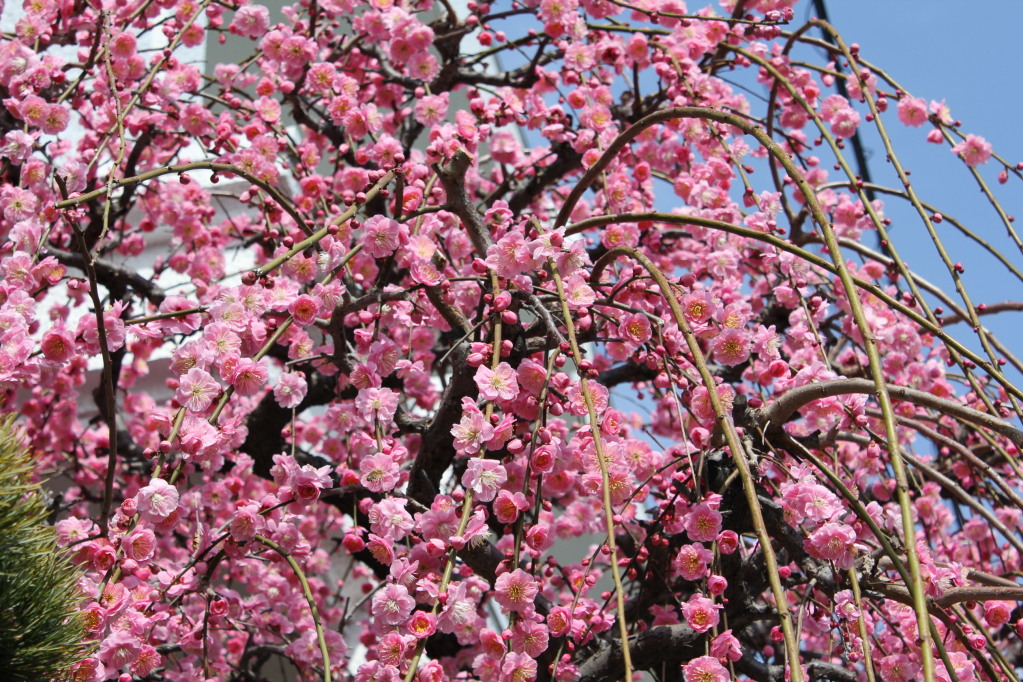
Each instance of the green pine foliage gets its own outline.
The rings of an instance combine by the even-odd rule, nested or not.
[[[12,417],[0,418],[0,677],[9,682],[36,681],[62,677],[70,666],[85,656],[84,633],[76,604],[81,598],[77,585],[77,574],[65,555],[57,548],[53,529],[46,523],[47,511],[39,485],[32,480],[33,461],[19,439]]]

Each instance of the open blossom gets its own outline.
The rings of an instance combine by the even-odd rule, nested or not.
[[[259,513],[259,506],[251,503],[240,505],[235,509],[228,527],[229,532],[233,540],[240,543],[249,542],[264,528],[265,524],[263,517]]]
[[[121,545],[126,557],[139,562],[147,561],[153,556],[156,544],[155,539],[155,535],[151,529],[144,527],[138,527],[124,538]]]
[[[359,391],[355,401],[356,407],[365,419],[374,419],[383,424],[389,423],[397,410],[398,402],[398,394],[392,389],[371,387]]]
[[[269,26],[269,10],[264,6],[255,4],[241,6],[235,13],[230,29],[234,32],[243,36],[257,38],[262,36],[266,33]]]
[[[1016,606],[1014,602],[999,600],[985,601],[984,608],[984,615],[986,623],[993,628],[1000,627],[1009,621],[1012,613]]]
[[[518,516],[519,512],[528,509],[530,506],[525,496],[520,492],[513,493],[502,488],[498,493],[493,505],[496,518],[502,523],[508,524],[514,523]]]
[[[504,657],[501,667],[500,682],[528,682],[535,679],[537,674],[537,661],[527,653],[508,652]]]
[[[167,517],[177,509],[179,498],[178,490],[161,478],[153,478],[148,485],[142,488],[136,496],[137,510],[141,513],[157,518]]]
[[[259,361],[244,358],[238,362],[233,372],[231,382],[240,395],[252,395],[262,388],[268,378],[268,371],[265,364]]]
[[[692,581],[698,580],[706,575],[708,567],[714,556],[713,552],[698,543],[683,545],[676,557],[674,563],[676,570],[684,579]]]
[[[693,507],[685,516],[683,521],[687,534],[691,540],[698,542],[711,542],[715,540],[721,528],[722,520],[722,515],[708,503],[704,502]]]
[[[972,134],[967,134],[964,140],[955,145],[951,149],[952,152],[961,156],[968,167],[974,167],[987,162],[990,158],[992,154],[992,145],[983,138]]]
[[[531,610],[533,606],[533,601],[538,593],[538,587],[534,578],[522,569],[518,569],[505,573],[498,577],[494,585],[494,598],[506,611],[523,612]]]
[[[717,625],[720,617],[718,612],[721,608],[720,604],[716,604],[710,599],[697,594],[691,597],[688,601],[682,604],[683,615],[688,625],[697,632],[706,632]]]
[[[927,102],[922,98],[904,97],[899,100],[897,107],[897,112],[899,120],[905,125],[913,127],[919,127],[928,120]]]
[[[369,218],[364,225],[364,231],[362,242],[365,251],[375,258],[383,258],[394,252],[399,247],[400,225],[394,220],[380,215]]]
[[[508,363],[502,361],[494,371],[482,365],[476,370],[475,381],[481,395],[488,400],[512,400],[518,395],[519,389],[515,372]]]
[[[399,469],[398,465],[391,456],[383,453],[378,453],[364,457],[360,463],[359,468],[362,475],[359,481],[369,490],[375,492],[385,492],[393,489],[399,480]]]
[[[44,335],[41,344],[41,349],[47,360],[60,363],[64,363],[71,359],[74,354],[76,349],[76,345],[73,332],[62,326],[56,326]]]
[[[474,458],[468,461],[466,471],[462,477],[462,484],[467,488],[473,490],[479,501],[490,502],[496,497],[498,491],[507,479],[507,473],[504,466],[494,460]]]
[[[116,630],[102,642],[99,656],[112,668],[116,670],[134,662],[141,655],[142,644],[139,638],[124,630]]]
[[[408,591],[404,586],[396,584],[388,584],[372,598],[372,609],[373,615],[387,625],[402,625],[411,613],[415,605],[415,600],[409,595]]]
[[[274,389],[274,396],[278,404],[282,407],[289,409],[296,407],[300,404],[305,397],[308,389],[304,374],[301,372],[290,372],[282,375]]]
[[[649,318],[645,315],[641,313],[636,313],[626,317],[619,326],[619,332],[622,338],[638,345],[644,343],[650,339],[652,334],[651,324]]]
[[[720,333],[713,341],[714,359],[725,366],[734,366],[740,364],[748,359],[750,355],[751,337],[745,330],[729,327]]]
[[[565,298],[570,307],[574,309],[583,308],[593,305],[596,299],[596,295],[592,289],[581,276],[573,274],[564,281],[564,286]]]
[[[476,454],[484,444],[494,436],[494,429],[485,416],[469,398],[463,401],[463,414],[461,420],[451,428],[451,434],[455,437],[454,446],[458,452],[469,455]]]
[[[527,358],[520,363],[516,371],[518,383],[520,387],[533,395],[540,395],[547,378],[546,368],[540,363],[534,360]]]
[[[180,380],[176,396],[177,400],[190,411],[199,413],[205,411],[220,393],[222,389],[218,382],[206,371],[193,366]]]
[[[726,658],[734,662],[742,659],[742,653],[740,643],[729,628],[721,633],[711,641],[710,648],[710,652],[711,656],[720,659]]]
[[[683,666],[683,674],[685,682],[730,682],[731,676],[728,670],[720,663],[718,659],[710,656],[702,656],[692,660]]]
[[[805,544],[807,551],[816,558],[834,561],[838,568],[845,570],[853,567],[857,555],[854,545],[856,538],[855,530],[844,524],[830,522],[825,524],[806,539]]]

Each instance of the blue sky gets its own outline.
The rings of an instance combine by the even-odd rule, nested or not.
[[[1023,138],[1017,125],[1023,106],[1023,79],[1019,71],[1019,38],[1023,23],[1023,2],[1008,0],[967,3],[939,0],[829,0],[826,5],[831,20],[849,43],[859,43],[863,58],[882,68],[915,96],[947,101],[953,117],[962,121],[961,131],[985,137],[1009,162],[1023,161]],[[968,172],[951,157],[947,147],[924,143],[925,128],[909,129],[894,122],[887,122],[893,143],[905,166],[913,171],[912,181],[921,197],[959,219],[1008,255],[1016,267],[1023,267],[1023,255],[1007,237],[1005,229]],[[1023,299],[1023,284],[992,258],[962,240],[949,239],[950,256],[966,265],[963,280],[975,303]],[[904,205],[889,199],[885,211],[894,220],[893,239],[905,260],[929,279],[951,291],[951,283],[917,217]],[[1023,183],[1013,177],[1005,186],[997,185],[995,164],[991,161],[980,169],[1008,214],[1020,217],[1016,228],[1023,231]],[[1018,332],[1022,313],[1006,313],[985,318],[984,322],[1019,355],[1023,348]],[[896,182],[879,141],[865,138],[873,178],[888,185]],[[796,24],[815,14],[811,2],[801,2],[796,9]],[[953,329],[960,339],[970,331],[962,324]]]

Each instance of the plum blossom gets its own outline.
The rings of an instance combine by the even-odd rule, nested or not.
[[[720,620],[719,611],[722,607],[711,600],[698,594],[694,594],[688,601],[682,604],[683,616],[690,627],[697,632],[705,632],[716,626]]]
[[[204,412],[221,392],[222,388],[216,380],[206,371],[197,367],[193,367],[181,378],[176,396],[179,402],[191,411],[197,413]]]
[[[679,574],[686,580],[695,581],[707,575],[709,565],[715,554],[698,543],[694,543],[682,546],[674,561],[674,565]]]
[[[501,362],[494,371],[485,366],[481,366],[476,370],[475,381],[481,395],[488,400],[513,400],[518,394],[519,388],[515,372],[507,362]]]
[[[355,404],[361,415],[367,419],[374,419],[383,424],[389,423],[397,410],[399,397],[397,393],[391,389],[371,387],[359,391]]]
[[[65,363],[73,357],[76,349],[76,344],[74,338],[74,334],[68,329],[60,325],[48,331],[43,337],[41,343],[41,349],[44,356],[48,360],[59,363]]]
[[[415,600],[409,595],[408,591],[404,586],[396,584],[388,584],[372,598],[372,610],[374,617],[378,618],[385,624],[394,626],[403,624],[411,613],[415,605]]]
[[[854,545],[856,538],[855,531],[847,525],[830,522],[825,524],[806,539],[805,544],[807,550],[813,557],[834,561],[838,568],[846,570],[854,566],[857,554]]]
[[[372,216],[364,225],[362,243],[366,252],[375,258],[383,258],[393,253],[399,246],[400,225],[395,220],[381,216]]]
[[[261,389],[267,380],[268,372],[266,365],[260,361],[244,358],[239,361],[234,369],[230,382],[240,395],[252,395]]]
[[[494,429],[485,416],[475,405],[470,398],[465,398],[463,402],[463,412],[461,420],[451,428],[451,434],[455,437],[454,446],[459,453],[473,455],[479,452],[482,446],[494,436]]]
[[[897,112],[899,120],[905,125],[913,127],[919,127],[928,120],[928,115],[927,102],[922,98],[904,97],[899,100],[897,107]]]
[[[738,365],[747,360],[750,354],[751,337],[745,330],[730,327],[723,330],[713,341],[714,359],[724,365],[731,366]]]
[[[278,404],[285,409],[289,409],[297,407],[302,401],[305,398],[308,388],[304,373],[300,372],[290,372],[282,374],[273,390],[274,396]]]
[[[990,158],[992,154],[992,145],[983,138],[972,134],[967,134],[965,139],[952,147],[951,151],[961,157],[969,167],[974,167],[987,162]]]
[[[136,502],[139,513],[158,519],[168,517],[177,509],[179,498],[178,490],[161,478],[153,478],[148,484],[140,490],[136,496]]]
[[[363,458],[359,466],[361,474],[360,482],[369,490],[373,492],[385,492],[393,489],[399,480],[399,466],[390,455],[378,452]]]
[[[497,579],[494,585],[494,598],[506,612],[527,612],[533,610],[533,601],[538,593],[538,587],[534,578],[522,569],[515,569],[514,571],[502,574]]]
[[[504,466],[494,460],[475,458],[469,460],[466,470],[462,477],[462,483],[467,489],[471,489],[480,501],[488,502],[494,500],[500,488],[507,480],[507,473]]]
[[[730,682],[731,676],[727,668],[721,665],[718,658],[710,656],[701,656],[690,661],[683,666],[683,677],[686,682]]]

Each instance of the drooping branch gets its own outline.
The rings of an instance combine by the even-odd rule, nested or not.
[[[840,379],[838,380],[809,384],[792,389],[765,408],[761,416],[763,428],[781,428],[798,409],[812,401],[847,394],[875,394],[874,382],[864,379]],[[940,398],[929,393],[906,387],[889,385],[888,390],[893,399],[909,402],[938,411],[975,426],[988,429],[1009,439],[1018,446],[1023,447],[1023,431],[1002,420],[950,400]]]

